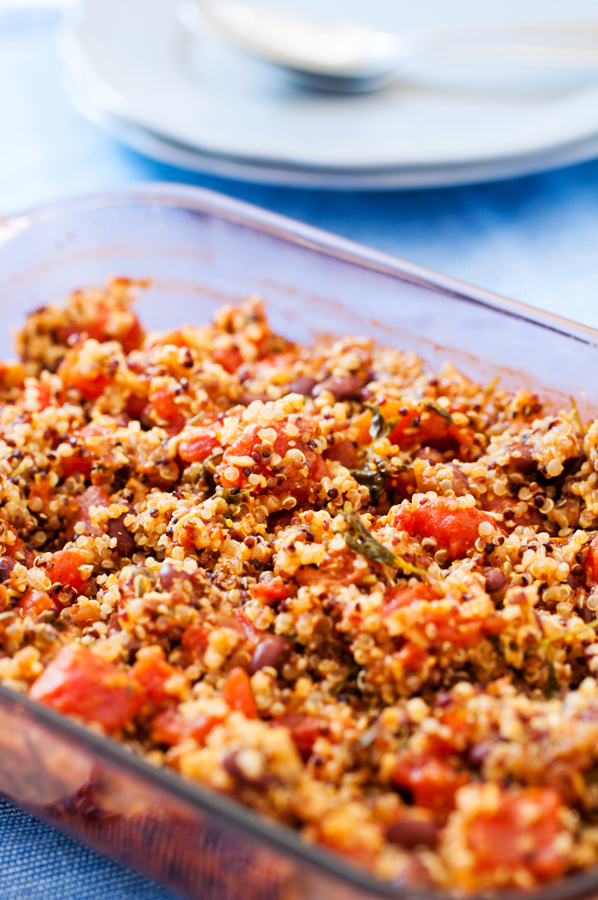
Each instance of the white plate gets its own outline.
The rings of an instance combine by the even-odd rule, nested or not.
[[[488,166],[502,178],[501,165],[507,164],[507,175],[549,166],[572,146],[589,148],[598,132],[598,82],[595,76],[546,73],[441,71],[429,73],[426,81],[399,83],[376,94],[338,97],[305,91],[285,81],[275,70],[262,66],[210,39],[198,45],[183,32],[174,15],[178,0],[80,0],[64,26],[61,43],[70,79],[96,108],[153,133],[150,141],[182,145],[181,152],[195,151],[265,172],[270,167],[316,170],[351,177],[397,178],[397,170],[410,170],[417,178],[432,170],[442,183],[486,178]],[[588,21],[598,26],[598,4],[592,0],[570,0],[566,6],[559,0],[484,0],[421,0],[416,4],[402,0],[369,0],[366,8],[357,0],[344,0],[342,7],[334,0],[286,0],[285,5],[358,19],[387,28],[415,30],[429,24],[502,21]],[[463,80],[475,76],[476,90]],[[471,178],[463,177],[463,170],[471,166]],[[311,172],[301,174],[310,183]]]
[[[384,172],[351,172],[323,171],[290,167],[262,166],[228,158],[212,156],[172,143],[133,123],[110,113],[98,106],[74,84],[65,78],[65,87],[69,96],[77,108],[89,119],[138,152],[152,159],[183,169],[242,181],[291,187],[348,190],[414,189],[475,183],[512,177],[575,163],[598,156],[598,137],[554,151],[550,154],[526,159],[514,159],[470,165],[450,167],[408,168]]]

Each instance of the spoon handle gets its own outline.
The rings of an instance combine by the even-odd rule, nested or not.
[[[365,26],[343,22],[323,22],[311,17],[269,6],[259,0],[185,0],[177,9],[179,19],[188,31],[199,36],[211,29],[246,52],[275,64],[311,86],[344,93],[369,91],[436,65],[487,64],[598,71],[598,24],[524,24],[456,27],[403,35],[375,30]]]
[[[540,25],[487,26],[481,27],[470,26],[414,35],[411,49],[412,63],[417,66],[416,59],[421,58],[418,68],[431,62],[506,64],[565,69],[598,70],[598,26],[591,24],[576,25],[564,24]]]

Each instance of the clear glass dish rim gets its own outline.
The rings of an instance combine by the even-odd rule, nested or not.
[[[166,182],[143,182],[91,194],[80,195],[40,206],[26,212],[0,218],[0,247],[21,233],[44,222],[99,208],[129,204],[156,204],[187,209],[232,221],[347,262],[393,276],[530,323],[598,348],[598,330],[510,299],[306,224],[208,189]],[[26,717],[137,777],[151,782],[163,791],[285,855],[309,864],[316,869],[374,897],[385,898],[417,897],[423,900],[439,900],[448,896],[445,892],[393,886],[349,865],[331,853],[305,842],[289,827],[270,823],[239,803],[193,785],[165,768],[156,768],[115,741],[100,736],[9,689],[0,684],[0,700],[4,706],[21,709]],[[530,893],[512,890],[496,892],[493,896],[502,900],[530,897],[540,900],[579,900],[596,893],[598,886],[598,865],[591,869],[561,879]],[[468,900],[487,900],[488,894],[468,895]]]

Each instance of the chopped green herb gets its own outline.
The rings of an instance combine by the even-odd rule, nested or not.
[[[571,629],[570,631],[565,631],[558,635],[551,637],[544,638],[538,642],[538,646],[548,646],[558,641],[566,638],[570,636],[576,636],[584,633],[587,628],[595,628],[598,624],[598,618],[596,618],[587,623],[583,627]]]
[[[389,424],[382,414],[379,407],[373,404],[364,403],[364,406],[372,412],[372,420],[369,431],[372,440],[377,440],[386,436],[389,432]]]
[[[214,494],[216,487],[214,477],[218,465],[222,458],[223,452],[222,448],[220,448],[215,452],[204,460],[202,470],[203,477],[211,496]]]
[[[386,478],[388,474],[388,465],[387,461],[379,457],[374,457],[372,461],[365,464],[363,468],[356,470],[351,470],[351,473],[358,483],[368,487],[370,494],[370,500],[373,505],[377,505],[386,488]]]
[[[446,421],[447,426],[452,424],[453,420],[450,414],[446,410],[439,406],[433,403],[428,402],[424,404],[427,409],[434,412],[442,417]]]
[[[251,493],[250,489],[239,490],[233,493],[234,489],[219,487],[216,492],[218,494],[223,497],[223,498],[229,506],[237,506],[245,501],[249,498]]]
[[[557,694],[559,690],[559,685],[554,666],[552,656],[551,654],[547,660],[549,673],[548,678],[547,692],[546,693],[549,697]]]
[[[195,426],[199,424],[203,420],[205,416],[205,411],[200,411],[195,415],[188,419],[186,423],[187,426]]]
[[[343,511],[342,513],[349,527],[349,531],[344,533],[345,542],[355,552],[362,554],[373,562],[401,570],[407,574],[426,575],[425,571],[409,563],[390,550],[374,538],[363,523],[360,517],[351,511]]]

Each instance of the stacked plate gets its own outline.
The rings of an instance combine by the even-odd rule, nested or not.
[[[285,77],[279,71],[245,56],[214,37],[193,38],[181,27],[176,14],[180,0],[81,0],[67,14],[60,38],[68,93],[84,114],[143,154],[180,167],[249,181],[290,186],[345,189],[415,188],[492,180],[551,168],[598,156],[598,77],[596,73],[459,67],[428,69],[415,80],[403,80],[372,94],[341,96],[306,90]],[[598,26],[598,4],[593,0],[569,0],[565,10],[560,0],[451,0],[367,0],[342,0],[278,0],[279,5],[315,15],[357,20],[387,30],[413,32],[442,25],[560,22]]]

